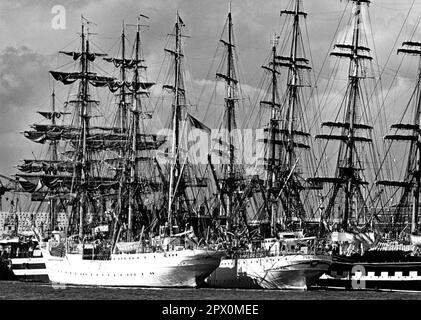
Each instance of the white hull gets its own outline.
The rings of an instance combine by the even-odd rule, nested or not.
[[[47,250],[42,248],[42,252],[50,281],[54,283],[96,286],[128,286],[151,287],[198,287],[209,274],[217,268],[224,253],[220,251],[213,251],[202,249],[185,249],[177,251],[148,253],[116,254],[112,254],[110,260],[83,260],[81,254],[66,253],[64,257],[51,256]]]
[[[209,287],[222,288],[264,289],[295,289],[304,290],[316,283],[317,279],[327,271],[332,261],[331,257],[327,255],[297,254],[289,255],[269,256],[250,258],[243,258],[223,259],[218,267],[205,281]]]
[[[421,236],[416,235],[412,235],[411,233],[410,238],[411,244],[417,246],[421,246]]]

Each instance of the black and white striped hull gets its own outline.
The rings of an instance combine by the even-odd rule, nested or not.
[[[336,262],[332,264],[328,272],[319,278],[317,285],[324,288],[336,289],[355,290],[373,290],[396,291],[421,291],[421,261],[406,262],[402,261],[400,262],[362,262],[354,263]]]
[[[36,282],[49,282],[47,270],[42,255],[37,257],[26,257],[12,258],[11,261],[12,265],[11,268],[13,273],[17,279],[21,281]]]

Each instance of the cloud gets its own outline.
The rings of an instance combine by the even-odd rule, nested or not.
[[[36,53],[27,47],[14,48],[8,46],[0,55],[0,99],[3,111],[9,108],[25,108],[29,101],[36,101],[37,96],[40,97],[40,91],[43,92],[46,90],[40,90],[39,84],[49,78],[47,74],[49,67],[48,57]]]
[[[0,154],[0,163],[2,163],[2,172],[9,172],[13,171],[13,165],[24,155],[30,155],[31,145],[19,132],[27,129],[30,124],[37,120],[36,110],[49,107],[49,105],[42,105],[46,101],[48,104],[48,74],[50,57],[39,54],[26,47],[15,48],[8,47],[0,53],[0,108],[1,112],[0,123],[0,139],[3,150]],[[14,158],[14,162],[10,161]]]
[[[96,47],[113,55],[120,35],[122,22],[135,23],[137,13],[142,12],[152,19],[145,21],[150,26],[142,32],[143,47],[150,79],[156,81],[160,66],[163,60],[165,42],[175,23],[175,11],[179,11],[186,25],[185,34],[191,37],[185,39],[185,52],[189,63],[188,68],[192,91],[188,93],[192,102],[197,104],[197,113],[203,115],[207,107],[206,102],[215,86],[215,73],[209,70],[215,55],[228,10],[228,2],[224,0],[147,0],[140,2],[136,0],[57,1],[49,0],[36,1],[16,0],[2,0],[0,4],[0,50],[0,75],[1,133],[8,133],[7,139],[17,142],[26,141],[19,133],[27,128],[28,124],[37,121],[36,108],[43,104],[47,107],[49,99],[48,71],[58,50],[73,49],[78,46],[81,14],[97,24],[91,26],[91,31],[99,34],[90,36]],[[281,30],[279,14],[286,4],[275,0],[232,0],[232,8],[236,47],[239,57],[239,65],[243,74],[242,85],[243,91],[253,102],[261,77],[260,68],[270,49],[270,34]],[[328,51],[341,16],[347,2],[324,0],[313,1],[308,0],[302,2],[308,15],[303,30],[308,30],[315,72],[319,71]],[[389,53],[394,51],[389,65],[397,66],[396,50],[392,48],[412,0],[402,0],[396,3],[390,2],[386,4],[377,1],[370,3],[370,20],[378,55],[375,62],[385,63]],[[66,10],[66,29],[57,31],[51,28],[51,8],[55,5],[63,5]],[[343,91],[344,81],[338,81],[332,91],[324,115],[328,116],[334,114]],[[211,125],[218,119],[223,107],[224,86],[220,83],[217,87],[219,105],[212,111]],[[30,151],[14,150],[12,145],[7,160],[0,157],[3,168],[10,168],[15,164],[10,162],[11,154],[17,159],[22,157],[21,153]],[[408,36],[416,20],[416,14],[411,14],[408,21],[409,27],[405,28],[401,38]],[[327,58],[329,62],[325,65],[324,74],[329,74],[333,69],[332,58]],[[126,34],[132,43],[134,29],[129,27]],[[322,79],[318,85],[321,96],[326,82]],[[159,94],[161,84],[157,83],[154,95]],[[405,88],[401,82],[394,92]],[[198,100],[202,87],[206,86],[202,97]],[[32,144],[27,150],[33,150],[37,147]],[[248,110],[241,110],[242,117]],[[413,10],[421,8],[417,3]],[[345,30],[342,23],[339,30]],[[384,80],[390,80],[389,74]],[[346,14],[343,23],[348,19]],[[388,88],[387,83],[382,89]],[[342,78],[346,80],[345,72]]]

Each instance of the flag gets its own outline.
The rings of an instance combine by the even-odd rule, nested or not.
[[[178,18],[178,23],[183,27],[185,27],[185,25],[183,21],[179,15]]]
[[[192,116],[188,113],[187,115],[190,122],[192,126],[196,128],[204,131],[210,134],[211,131],[212,130],[200,121]]]

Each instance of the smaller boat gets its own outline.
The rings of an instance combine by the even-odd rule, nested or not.
[[[48,282],[49,280],[39,245],[38,238],[34,231],[18,228],[18,221],[23,221],[25,218],[25,213],[15,212],[12,208],[12,212],[8,214],[2,230],[3,237],[0,241],[0,280],[11,280]]]
[[[11,268],[13,273],[17,280],[23,281],[34,282],[49,282],[48,276],[43,257],[37,240],[32,240],[28,245],[28,250],[24,250],[19,254],[11,258]]]
[[[0,280],[11,280],[49,282],[48,276],[39,246],[38,242],[33,236],[22,236],[8,239],[4,239],[0,240],[1,253],[0,256],[0,263],[1,267],[0,276]]]

